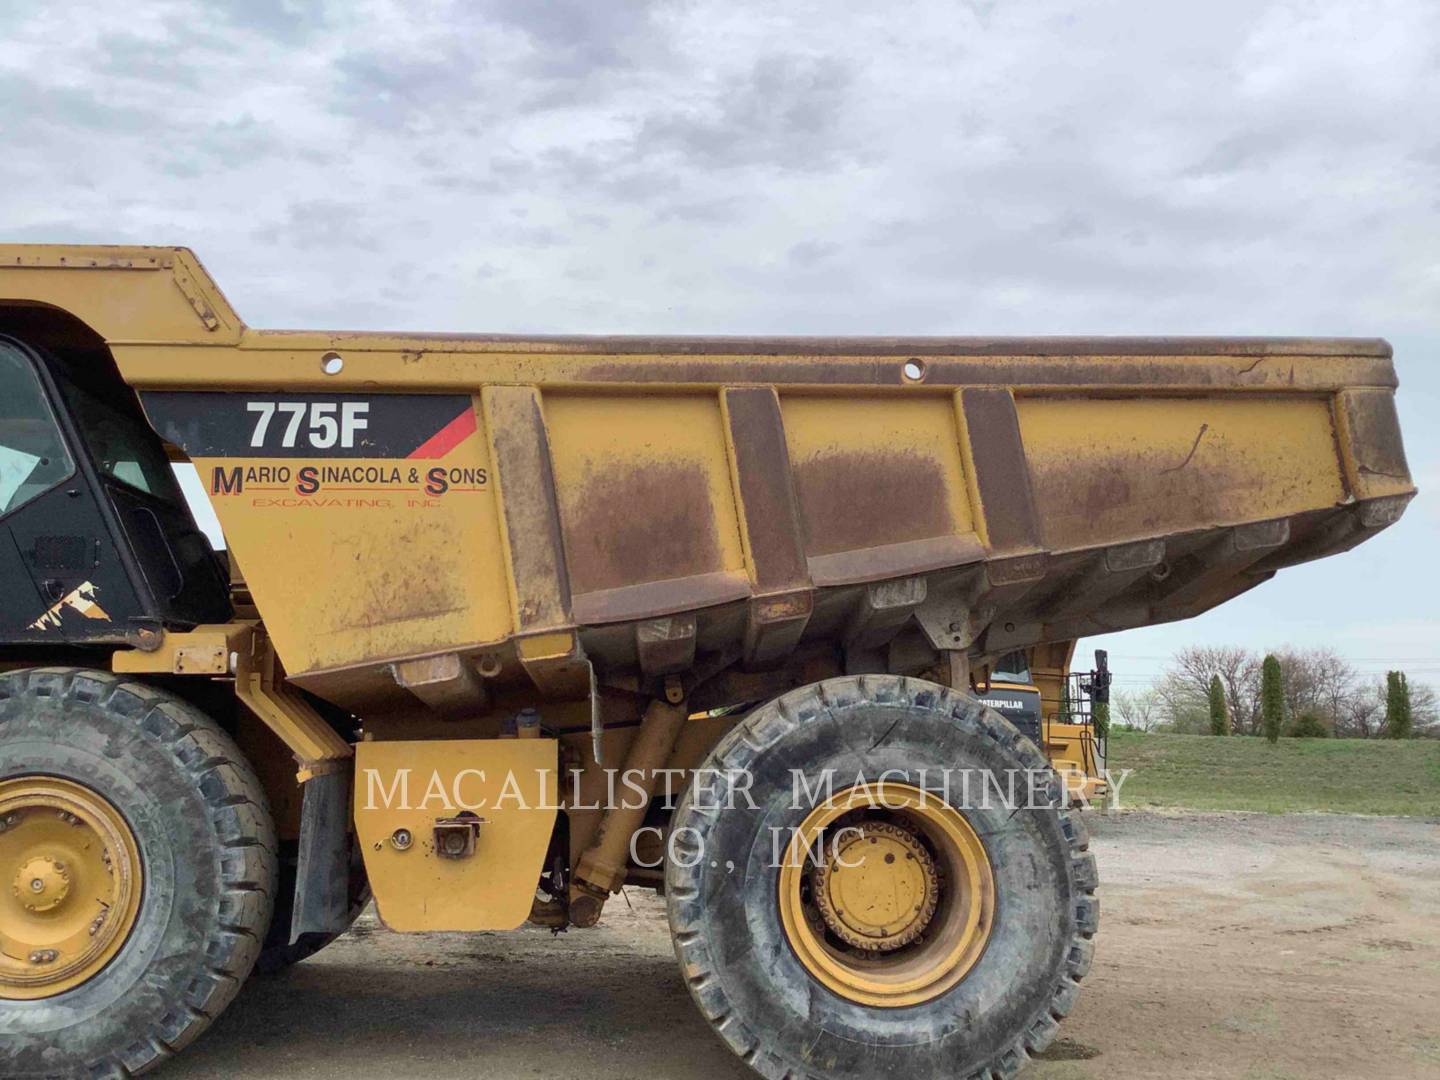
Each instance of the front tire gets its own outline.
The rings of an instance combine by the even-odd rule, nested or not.
[[[767,1078],[890,1076],[926,1078],[1012,1077],[1053,1039],[1090,966],[1098,915],[1095,867],[1079,817],[1062,808],[1063,790],[1042,754],[1011,725],[972,696],[914,679],[875,675],[835,679],[797,690],[756,711],[718,744],[675,813],[666,883],[670,923],[678,959],[695,1002],[729,1046]],[[1009,772],[1036,779],[1037,799],[1022,787],[1022,809],[955,790],[957,769],[1005,778]],[[817,819],[847,825],[850,840],[791,846]],[[905,795],[893,801],[873,799],[888,785]],[[953,787],[937,793],[938,778],[949,769]],[[809,859],[796,874],[794,851]],[[835,800],[822,797],[827,773]]]
[[[124,1077],[143,1073],[193,1040],[232,1000],[254,964],[271,917],[276,874],[274,827],[259,782],[231,739],[213,721],[181,699],[144,684],[89,669],[37,669],[0,675],[0,791],[10,791],[12,846],[0,848],[9,865],[0,866],[1,885],[44,869],[33,892],[44,902],[9,910],[2,923],[42,944],[57,908],[40,910],[58,896],[67,904],[92,895],[85,887],[116,878],[126,845],[83,833],[83,825],[62,818],[75,834],[54,833],[52,789],[79,792],[77,804],[111,809],[133,840],[134,864],[125,868],[138,885],[138,904],[112,954],[70,979],[21,985],[21,976],[0,977],[0,1075],[7,1077]],[[87,851],[100,861],[76,870]]]

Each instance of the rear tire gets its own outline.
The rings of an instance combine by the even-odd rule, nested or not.
[[[272,820],[258,780],[230,738],[214,722],[183,700],[150,686],[88,669],[36,669],[0,675],[0,782],[21,777],[59,777],[92,792],[121,814],[135,840],[143,888],[136,919],[115,956],[79,985],[34,1000],[7,1000],[0,985],[0,1075],[7,1077],[126,1077],[142,1073],[194,1040],[232,1000],[252,968],[271,917],[276,875],[276,844]],[[0,867],[6,882],[17,869]]]
[[[797,690],[757,710],[718,744],[703,767],[719,777],[749,773],[748,799],[721,778],[704,795],[693,785],[674,814],[666,881],[668,910],[677,956],[695,1002],[727,1044],[761,1075],[772,1078],[886,1076],[925,1078],[1010,1078],[1053,1039],[1090,966],[1098,915],[1095,865],[1080,818],[1062,808],[1063,789],[1044,757],[1011,725],[972,696],[915,679],[874,675],[835,679]],[[1036,776],[1039,796],[1017,810],[952,793],[927,811],[982,839],[981,871],[972,878],[994,892],[993,913],[977,920],[984,938],[949,969],[947,948],[934,945],[963,920],[933,918],[913,942],[898,932],[885,947],[895,949],[889,985],[870,974],[885,967],[863,950],[864,918],[894,922],[885,903],[847,914],[831,903],[823,917],[858,944],[833,946],[818,962],[792,906],[787,909],[782,839],[824,810],[824,799],[795,798],[797,772],[815,792],[825,770],[833,770],[835,795],[862,779],[932,792],[944,770],[988,770],[1003,778],[1009,769]],[[909,838],[922,834],[885,822],[886,809],[870,808],[870,834],[860,833],[894,868],[938,864],[939,846]],[[931,876],[955,897],[914,918],[930,920],[930,912],[964,909],[971,891],[952,871]],[[890,992],[933,962],[942,967],[922,992],[876,1004],[876,995]],[[802,890],[835,880],[817,865]],[[883,889],[846,895],[888,898],[888,878]],[[826,933],[820,916],[807,912],[815,927]]]

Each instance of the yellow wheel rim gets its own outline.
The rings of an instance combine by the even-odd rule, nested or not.
[[[138,848],[129,826],[109,802],[83,785],[52,777],[34,776],[0,781],[0,999],[36,999],[54,996],[76,987],[98,974],[122,947],[136,921],[141,899],[142,873]]]
[[[959,984],[983,952],[994,923],[995,881],[983,843],[962,815],[938,797],[907,784],[861,785],[838,794],[812,810],[791,839],[780,866],[779,905],[785,935],[801,962],[815,979],[845,999],[870,1007],[904,1007],[932,1000]]]

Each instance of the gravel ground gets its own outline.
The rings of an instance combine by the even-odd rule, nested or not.
[[[1027,1080],[1141,1080],[1189,1078],[1414,1080],[1440,1073],[1440,821],[1338,816],[1128,812],[1089,818],[1103,879],[1101,932],[1094,970],[1060,1040],[1025,1075]],[[701,1022],[677,973],[660,900],[631,889],[630,906],[616,897],[598,929],[556,937],[534,928],[510,934],[407,936],[386,932],[370,914],[331,948],[280,977],[254,979],[208,1034],[162,1071],[166,1078],[257,1080],[272,1078],[518,1077],[568,1080],[577,1076],[734,1078],[750,1076]]]

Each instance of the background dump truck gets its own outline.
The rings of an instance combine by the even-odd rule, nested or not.
[[[1070,671],[1075,642],[1065,641],[1014,650],[972,671],[973,686],[981,704],[996,711],[1045,753],[1050,763],[1066,783],[1072,803],[1085,804],[1108,793],[1106,758],[1110,673],[1106,650],[1095,650],[1095,668],[1087,672]]]
[[[703,1016],[764,1076],[1011,1076],[1052,1039],[1091,963],[1099,907],[1085,830],[1041,745],[1074,777],[1099,769],[1080,713],[1059,707],[1076,637],[1187,617],[1254,587],[1283,567],[1348,549],[1396,520],[1413,494],[1397,426],[1390,350],[1382,341],[1263,339],[845,339],[519,338],[253,331],[185,249],[0,246],[0,1075],[139,1074],[195,1038],[253,970],[300,960],[344,930],[369,896],[396,931],[591,927],[624,884],[663,891],[681,971]],[[1019,655],[1052,731],[1018,728],[980,702]],[[197,529],[169,464],[193,461],[228,540],[221,558]],[[955,774],[1029,778],[1028,801],[962,797]]]

